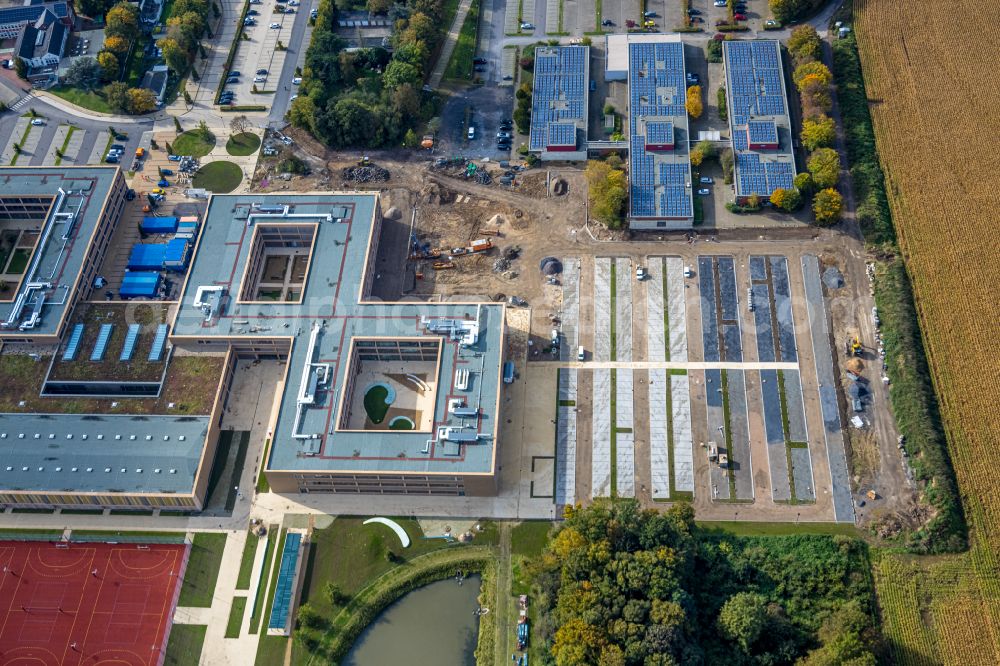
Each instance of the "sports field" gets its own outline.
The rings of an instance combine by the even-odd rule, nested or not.
[[[0,664],[30,664],[42,666],[89,664],[114,664],[122,666],[147,666],[162,663],[172,617],[187,560],[188,546],[180,544],[161,545],[25,542],[7,541],[0,545]]]

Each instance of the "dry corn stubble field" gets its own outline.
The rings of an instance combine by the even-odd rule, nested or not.
[[[1000,239],[1000,80],[991,73],[1000,56],[995,22],[971,23],[962,17],[977,16],[983,7],[971,0],[911,5],[890,0],[855,0],[855,25],[873,122],[900,244],[908,266],[953,461],[973,539],[969,554],[919,561],[885,554],[876,561],[875,576],[893,663],[1000,664],[1000,484],[1000,467],[994,463],[1000,435],[996,406],[1000,400],[1000,347],[998,343],[1000,264],[995,258]]]

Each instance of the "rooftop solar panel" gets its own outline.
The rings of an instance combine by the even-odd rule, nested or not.
[[[113,324],[102,324],[99,330],[98,336],[90,357],[91,361],[97,362],[102,360],[109,342],[113,328]]]
[[[748,135],[750,143],[759,144],[769,144],[778,142],[778,138],[777,127],[774,121],[750,121],[747,125]]]
[[[686,139],[688,126],[684,98],[686,91],[683,43],[678,42],[630,43],[629,45],[630,159],[630,213],[632,217],[657,218],[683,218],[692,216],[689,160]],[[645,145],[674,145],[676,150],[669,152],[649,152]]]
[[[540,47],[535,52],[531,126],[529,133],[529,148],[534,151],[543,151],[550,145],[576,145],[576,127],[586,128],[587,60],[589,48],[582,46]],[[556,141],[552,142],[552,124],[567,124],[573,126],[572,143],[566,143],[568,130],[555,129]]]
[[[165,345],[169,328],[167,324],[160,324],[157,329],[152,346],[148,356],[147,360],[151,362],[157,362],[161,360]]]
[[[72,361],[75,359],[84,330],[84,324],[80,323],[75,325],[72,332],[63,355],[62,358],[63,361]]]
[[[130,361],[135,349],[136,344],[141,327],[139,324],[130,324],[127,332],[126,339],[119,357],[119,361]]]

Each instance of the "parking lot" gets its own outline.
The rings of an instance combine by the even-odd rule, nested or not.
[[[313,0],[290,0],[284,3],[273,0],[259,0],[259,4],[251,4],[247,19],[254,21],[255,25],[245,25],[243,31],[247,38],[240,41],[227,78],[238,72],[238,81],[226,84],[222,90],[234,93],[233,105],[262,105],[270,108],[279,100],[282,105],[287,105],[288,100],[297,90],[293,83],[294,69],[300,53],[308,47],[308,42],[300,43],[295,38],[303,29],[315,4]],[[282,11],[276,13],[276,7],[280,7]],[[283,49],[278,49],[279,41]]]
[[[109,147],[113,143],[121,145],[124,158],[120,164],[125,170],[129,170],[136,149],[143,144],[143,133],[120,130],[120,138],[111,143],[109,130],[94,128],[87,130],[65,123],[52,122],[43,116],[39,118],[43,125],[30,125],[31,117],[21,117],[3,124],[0,128],[0,143],[3,147],[0,159],[4,164],[12,164],[15,156],[14,143],[22,143],[22,149],[15,162],[15,166],[80,166],[90,164],[103,164]]]

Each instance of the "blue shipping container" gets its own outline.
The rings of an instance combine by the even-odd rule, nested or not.
[[[151,234],[162,234],[175,233],[178,227],[178,217],[144,217],[140,228],[142,233]]]
[[[127,270],[146,271],[155,270],[160,270],[163,265],[166,248],[166,244],[135,244],[132,249],[127,266]]]
[[[188,264],[190,246],[186,239],[180,238],[175,238],[167,243],[162,263],[163,267],[168,270],[181,271],[185,270]]]
[[[142,271],[137,271],[133,272],[127,272],[124,277],[120,290],[120,297],[125,298],[142,297],[153,298],[157,296],[161,279],[159,273]]]

